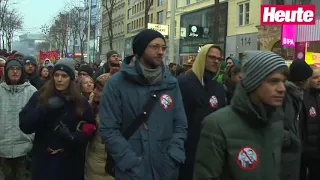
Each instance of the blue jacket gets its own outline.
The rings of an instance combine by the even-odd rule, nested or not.
[[[121,71],[112,76],[104,87],[99,109],[100,113],[100,134],[110,156],[114,158],[116,165],[115,173],[116,175],[115,180],[166,180],[177,179],[178,170],[179,164],[183,163],[185,159],[184,145],[187,135],[187,121],[182,101],[180,90],[177,81],[167,69],[163,68],[163,80],[153,85],[147,84],[142,74],[138,61],[133,57],[129,57],[124,60]],[[159,100],[155,105],[147,123],[147,128],[143,124],[127,141],[121,134],[133,121],[141,112],[143,107],[150,97],[149,95],[155,91],[160,91]]]
[[[77,117],[73,103],[67,100],[57,93],[56,95],[61,97],[65,102],[65,106],[61,109],[48,114],[44,114],[39,111],[38,102],[39,92],[35,92],[26,105],[19,114],[20,128],[25,134],[30,134],[35,133],[35,138],[33,144],[32,154],[31,171],[32,180],[84,180],[84,171],[85,153],[86,147],[90,137],[78,130],[77,126],[81,120],[91,124],[95,124],[95,119],[88,102],[83,97],[83,105],[84,109],[82,117]],[[55,129],[58,120],[60,121],[68,127],[74,139],[70,140],[62,137]],[[50,150],[57,150],[62,149],[55,154]]]

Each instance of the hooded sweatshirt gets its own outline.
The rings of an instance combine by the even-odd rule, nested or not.
[[[26,81],[23,72],[17,85],[11,85],[10,81],[8,77],[7,71],[5,71],[4,76],[5,81],[0,84],[0,98],[1,96],[0,105],[0,141],[0,157],[5,158],[13,158],[20,157],[26,155],[30,151],[32,147],[33,135],[27,135],[22,132],[19,128],[19,113],[29,100],[32,95],[37,91],[30,83]],[[5,65],[5,69],[9,61]]]
[[[219,68],[217,73],[212,73],[205,70],[205,63],[208,51],[215,45],[209,44],[202,47],[196,58],[190,71],[185,74],[178,77],[179,84],[183,99],[184,106],[186,113],[188,121],[188,137],[187,141],[185,145],[186,151],[186,160],[184,164],[180,167],[179,180],[192,180],[193,174],[193,169],[195,157],[196,149],[198,142],[200,134],[201,128],[201,124],[204,117],[226,105],[226,98],[224,89],[222,84],[216,81],[219,74],[220,68]]]

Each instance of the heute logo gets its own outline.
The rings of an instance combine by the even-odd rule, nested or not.
[[[261,5],[261,15],[260,19],[261,25],[299,25],[297,24],[304,25],[314,25],[316,21],[316,6],[314,5]]]

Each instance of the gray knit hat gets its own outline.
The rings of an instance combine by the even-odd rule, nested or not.
[[[266,51],[247,51],[242,62],[243,64],[243,79],[240,81],[247,92],[251,92],[260,86],[260,85],[264,80],[265,78],[274,72],[280,69],[288,70],[288,68],[286,64],[284,59],[280,56],[272,52]]]
[[[118,52],[114,50],[111,50],[107,52],[106,57],[107,55],[107,59],[108,61],[110,57],[115,54],[118,54]]]
[[[67,58],[63,58],[59,60],[58,60],[53,69],[53,73],[58,70],[60,70],[65,72],[69,75],[72,80],[76,79],[75,78],[75,61],[73,59]]]

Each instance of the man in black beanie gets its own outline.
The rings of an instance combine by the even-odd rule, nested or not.
[[[77,81],[83,77],[88,76],[92,77],[93,75],[93,67],[92,69],[90,65],[82,65],[78,70],[78,77],[76,81]]]
[[[299,125],[302,120],[303,116],[301,112],[303,95],[303,91],[306,89],[308,80],[312,75],[313,71],[309,65],[305,61],[301,60],[294,60],[289,69],[289,73],[288,80],[285,84],[287,92],[285,100],[283,105],[284,113],[284,138],[282,151],[282,155],[281,159],[282,163],[280,178],[280,180],[299,180],[300,176],[301,150],[302,145],[300,139],[300,125]]]
[[[128,180],[126,179],[139,180],[153,180],[158,179],[177,180],[179,165],[185,161],[185,152],[184,145],[187,135],[187,121],[182,100],[181,94],[177,80],[163,64],[163,56],[166,49],[166,43],[162,34],[154,30],[146,29],[136,35],[132,44],[134,55],[125,58],[122,64],[120,72],[113,75],[108,81],[104,87],[99,107],[100,123],[100,135],[107,148],[108,156],[113,158],[115,163],[115,179]],[[113,168],[109,168],[111,173]]]

